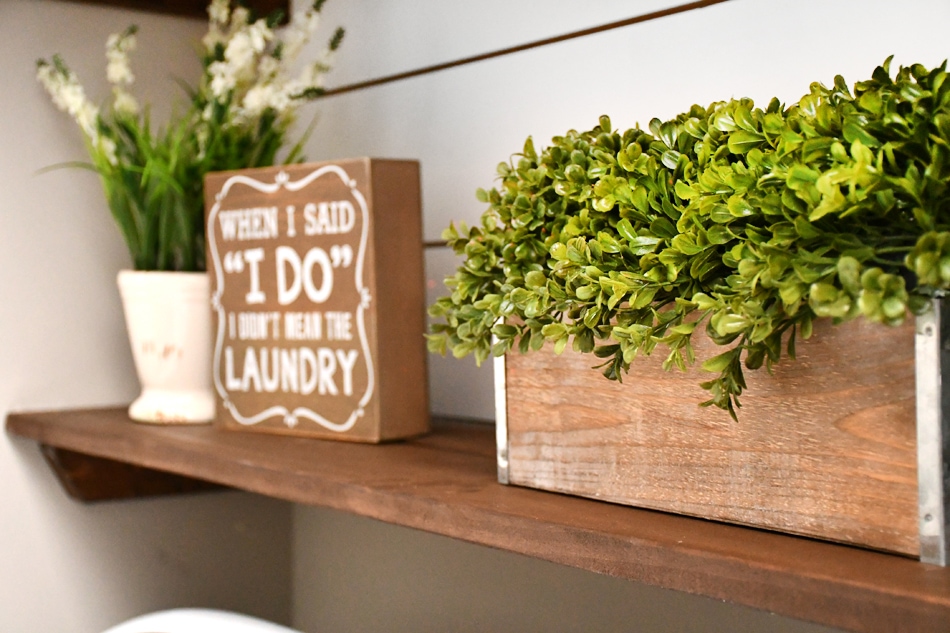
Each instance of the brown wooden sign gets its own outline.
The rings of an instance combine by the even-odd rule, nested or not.
[[[425,365],[423,273],[418,163],[356,159],[337,162],[288,166],[209,174],[205,184],[208,269],[211,279],[214,331],[213,378],[218,400],[217,422],[226,427],[372,442],[420,434],[428,427]]]

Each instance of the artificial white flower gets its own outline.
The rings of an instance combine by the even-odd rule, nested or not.
[[[255,65],[255,56],[258,51],[253,46],[254,42],[247,30],[242,30],[233,35],[227,45],[224,55],[228,70],[219,74],[229,74],[236,79],[252,75]]]
[[[223,101],[228,95],[236,86],[236,79],[231,65],[225,62],[213,62],[208,69],[211,79],[209,85],[212,95],[216,101]]]
[[[273,85],[256,85],[250,89],[244,97],[242,105],[245,116],[254,117],[258,117],[269,107],[270,107],[274,97],[275,91]]]
[[[97,127],[99,111],[97,107],[86,101],[74,111],[70,112],[77,123],[90,139],[95,139],[99,136]]]
[[[238,30],[249,23],[250,14],[246,7],[238,6],[233,11],[231,15],[230,24],[232,31]]]
[[[273,32],[267,25],[266,20],[260,19],[250,25],[247,31],[253,50],[257,53],[263,52],[268,42],[273,39]]]
[[[311,9],[306,11],[295,14],[283,38],[284,44],[282,58],[289,65],[295,61],[318,27],[320,19],[319,14]]]
[[[80,82],[59,57],[38,62],[37,77],[56,105],[72,117],[83,132],[94,167],[99,173],[108,198],[137,265],[194,270],[204,265],[203,241],[198,234],[181,235],[176,231],[145,240],[136,231],[153,223],[141,214],[173,212],[176,222],[191,225],[190,217],[200,217],[203,207],[201,195],[203,175],[211,171],[269,165],[278,160],[274,153],[283,147],[300,103],[317,95],[311,88],[320,85],[328,68],[325,62],[306,66],[295,79],[294,61],[316,30],[321,0],[313,0],[309,9],[294,16],[290,27],[276,34],[264,19],[250,23],[248,10],[240,6],[231,11],[231,0],[210,0],[208,29],[200,56],[204,71],[197,86],[187,91],[192,100],[183,113],[158,130],[149,129],[150,120],[129,90],[135,80],[129,58],[136,45],[135,26],[107,38],[105,75],[112,88],[112,101],[103,113],[87,97]],[[145,175],[162,172],[169,177],[160,182]],[[335,49],[343,34],[339,29],[330,42]],[[156,199],[162,198],[163,211],[155,211]],[[173,204],[165,205],[165,197],[175,198]]]
[[[111,138],[104,136],[100,136],[96,142],[97,148],[102,155],[106,157],[107,161],[113,166],[117,165],[116,144]]]
[[[128,91],[124,90],[117,86],[114,90],[113,110],[118,114],[135,116],[139,111],[139,106],[136,100]]]
[[[208,126],[200,125],[196,127],[195,137],[197,141],[198,149],[197,159],[200,161],[204,159],[207,152],[209,133]]]
[[[108,81],[115,85],[131,85],[134,80],[129,61],[129,53],[135,49],[136,45],[135,31],[137,30],[133,27],[123,33],[110,35],[107,41],[106,54],[108,64],[106,72]]]
[[[128,64],[126,59],[118,59],[110,59],[107,68],[107,79],[110,83],[118,85],[129,85],[134,82],[134,77]]]
[[[326,73],[330,70],[330,65],[333,55],[332,51],[324,51],[320,59],[304,66],[297,79],[298,84],[304,88],[322,88]]]
[[[230,15],[230,0],[212,0],[208,7],[208,13],[212,26],[220,25],[222,26],[227,25]]]
[[[226,35],[219,29],[212,26],[202,39],[202,43],[207,52],[212,52],[216,49],[217,45],[226,42]]]
[[[68,113],[76,122],[90,139],[94,140],[97,135],[98,108],[87,99],[83,88],[74,74],[65,67],[57,58],[54,65],[42,62],[38,65],[37,77],[50,95],[55,105],[61,110]]]
[[[281,70],[281,61],[270,55],[262,56],[258,64],[258,74],[260,81],[267,82],[271,81],[278,75]]]

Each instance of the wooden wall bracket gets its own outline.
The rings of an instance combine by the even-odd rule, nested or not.
[[[104,458],[92,456],[69,450],[41,444],[40,448],[43,456],[67,494],[74,499],[84,502],[94,502],[189,493],[228,489],[224,486],[197,479]]]

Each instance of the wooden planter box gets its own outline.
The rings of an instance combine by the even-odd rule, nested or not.
[[[697,407],[706,395],[699,385],[705,371],[667,372],[661,368],[662,354],[637,359],[622,384],[609,381],[592,368],[600,359],[567,351],[558,358],[549,348],[524,355],[514,353],[496,360],[499,474],[502,482],[848,543],[913,556],[924,554],[926,560],[939,563],[944,541],[943,492],[925,510],[918,502],[918,443],[915,428],[915,323],[892,329],[859,320],[835,327],[822,319],[810,340],[798,343],[798,360],[783,360],[771,375],[764,371],[746,371],[747,387],[737,423],[719,409]],[[696,341],[697,359],[715,355],[715,346],[706,338]],[[939,553],[925,532],[938,523]]]

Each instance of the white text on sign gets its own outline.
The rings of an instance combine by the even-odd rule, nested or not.
[[[278,300],[279,305],[288,305],[297,300],[303,292],[312,303],[324,303],[332,294],[335,268],[347,267],[353,262],[353,250],[349,244],[332,245],[329,252],[320,247],[310,248],[302,257],[293,247],[279,245],[274,251]],[[261,287],[261,264],[266,260],[266,252],[262,247],[226,252],[223,258],[223,268],[226,273],[233,274],[243,273],[246,269],[249,275],[249,290],[244,297],[248,305],[264,304],[268,298]]]
[[[237,374],[233,347],[224,347],[225,385],[229,392],[272,392],[296,393],[307,395],[316,392],[320,395],[353,395],[353,370],[359,355],[358,350],[301,347],[289,349],[277,348],[248,348],[245,353],[240,373]]]

